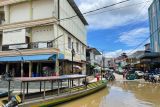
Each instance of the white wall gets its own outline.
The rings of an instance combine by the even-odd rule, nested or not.
[[[85,49],[86,51],[86,46],[80,42],[75,38],[70,35],[71,34],[64,33],[65,35],[65,46],[64,44],[65,48],[65,53],[64,51],[65,59],[73,60],[72,59],[71,49],[68,48],[68,37],[71,37],[71,41],[74,42],[74,46],[73,44],[76,54],[74,57],[75,62],[76,61],[79,61],[84,60],[85,62],[86,58],[86,54],[85,51],[86,53]],[[76,52],[76,44],[77,40],[79,43],[79,52]],[[82,50],[82,45],[84,48],[84,53]]]
[[[17,22],[28,21],[33,19],[33,20],[46,18],[50,18],[54,16],[58,17],[57,16],[57,10],[58,12],[57,5],[57,0],[34,0],[32,1],[28,1],[20,3],[4,6],[8,8],[5,9],[9,9],[9,11],[5,11],[6,15],[6,20],[10,20],[5,23],[13,23]]]
[[[43,26],[41,27],[36,27],[32,28],[32,42],[46,41],[49,41],[54,39],[54,33],[53,26]]]
[[[33,19],[41,19],[46,18],[53,17],[54,13],[55,14],[54,10],[54,6],[53,3],[54,5],[54,0],[34,0],[33,3],[32,7],[33,5]]]
[[[60,22],[60,24],[72,34],[81,41],[86,44],[87,43],[86,38],[86,28],[82,22],[79,17],[74,17],[76,18],[73,18],[69,20],[65,20]],[[60,19],[66,18],[76,15],[75,11],[73,9],[67,1],[68,0],[60,0]]]
[[[2,44],[5,45],[14,44],[25,43],[25,39],[26,31],[25,29],[11,29],[13,30],[9,30],[3,31],[3,39]]]
[[[19,22],[23,21],[27,21],[30,20],[30,6],[29,2],[25,2],[18,4],[14,4],[10,6],[10,23]]]

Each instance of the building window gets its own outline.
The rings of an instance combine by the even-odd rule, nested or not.
[[[76,42],[76,51],[79,52],[79,44],[80,43]]]
[[[30,42],[30,37],[26,36],[26,43],[29,44]]]
[[[71,40],[70,36],[69,38],[68,36],[68,49],[71,49],[72,48],[71,44],[72,46]]]

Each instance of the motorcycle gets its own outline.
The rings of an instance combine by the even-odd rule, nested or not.
[[[112,72],[108,72],[108,74],[107,72],[105,76],[106,80],[110,81],[114,81],[115,79],[115,77],[113,73]]]

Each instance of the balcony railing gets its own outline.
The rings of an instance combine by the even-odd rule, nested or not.
[[[30,47],[31,49],[40,48],[49,48],[53,47],[53,42],[32,42],[34,43],[30,43]]]
[[[47,41],[45,42],[33,42],[28,44],[26,43],[18,44],[4,45],[2,47],[3,52],[4,51],[16,49],[35,49],[48,48],[54,48],[55,46],[53,41]]]

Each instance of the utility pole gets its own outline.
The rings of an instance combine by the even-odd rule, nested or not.
[[[104,56],[104,52],[102,50],[102,64],[103,62],[102,66],[101,75],[101,81],[102,79],[103,74],[102,76],[102,70],[104,70],[104,63],[105,65],[104,61],[105,63],[104,59],[105,60]]]
[[[73,59],[75,55],[75,51],[73,47],[73,46],[74,45],[72,41],[72,52],[71,50],[72,56],[72,75],[73,73]]]
[[[72,70],[71,74],[73,74],[73,58],[75,55],[75,51],[73,45],[74,47],[73,41],[72,44],[72,51],[71,49],[72,57]],[[71,81],[72,83],[72,87],[73,85],[73,80]]]

